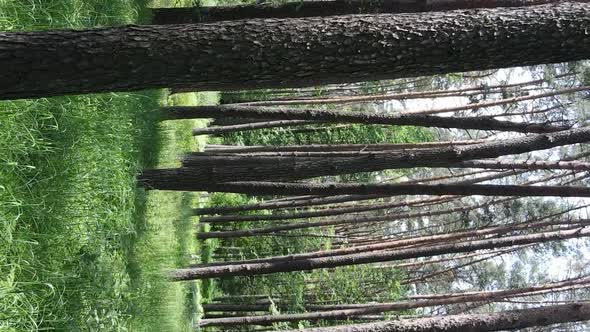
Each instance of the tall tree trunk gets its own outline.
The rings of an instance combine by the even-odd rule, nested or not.
[[[353,318],[358,315],[374,314],[392,311],[398,311],[419,308],[470,302],[490,301],[526,295],[527,293],[532,292],[563,288],[581,283],[588,283],[588,281],[583,279],[575,279],[566,281],[543,285],[497,291],[481,292],[477,294],[462,296],[449,296],[441,298],[413,301],[405,301],[390,303],[370,304],[360,305],[356,304],[348,305],[340,305],[340,309],[328,311],[321,311],[297,314],[287,314],[256,316],[249,316],[214,319],[207,319],[201,320],[199,325],[203,327],[208,326],[230,326],[248,324],[269,324],[277,322],[289,322],[306,320],[313,321],[325,319],[338,319],[343,320]]]
[[[0,32],[0,99],[30,98],[66,94],[181,87],[190,85],[203,90],[235,90],[261,88],[298,87],[347,82],[387,79],[580,60],[589,58],[590,41],[586,32],[590,30],[589,3],[564,2],[539,6],[472,10],[467,14],[463,11],[319,17],[296,19],[269,19],[230,21],[207,24],[133,26],[80,30],[68,30],[45,32]]]
[[[327,327],[310,328],[285,331],[286,332],[412,332],[476,332],[507,330],[515,330],[537,326],[546,326],[559,323],[590,320],[590,303],[584,302],[561,305],[549,306],[527,309],[481,314],[468,314],[441,316],[434,317],[361,324]]]
[[[255,275],[282,272],[301,271],[352,265],[392,261],[454,253],[459,253],[485,249],[491,249],[528,244],[545,242],[590,236],[590,227],[575,230],[557,231],[482,240],[476,240],[467,242],[446,244],[390,251],[383,251],[336,256],[306,259],[273,263],[259,263],[180,269],[170,272],[170,278],[174,281],[245,275]]]
[[[483,257],[463,263],[439,270],[413,278],[409,278],[400,280],[400,285],[406,285],[418,283],[423,283],[432,278],[449,273],[453,273],[459,269],[479,263],[512,252],[522,249],[522,247],[518,247],[505,250],[501,251],[495,254]]]
[[[512,7],[546,4],[555,1],[549,0],[450,0],[432,2],[423,0],[404,1],[396,0],[387,1],[375,0],[364,1],[356,0],[341,1],[336,0],[328,1],[305,1],[289,2],[278,5],[274,4],[263,4],[232,6],[160,8],[152,9],[152,24],[178,24],[211,22],[258,18],[288,18],[343,15],[352,14],[397,13],[427,12],[425,11],[479,8]]]
[[[520,138],[508,139],[502,141],[447,148],[413,151],[409,153],[398,153],[392,152],[367,154],[346,158],[311,158],[239,156],[219,158],[218,162],[212,162],[216,157],[209,157],[210,162],[201,159],[195,164],[186,159],[185,164],[192,165],[186,168],[146,170],[138,179],[147,189],[212,191],[217,190],[238,190],[229,187],[239,188],[235,185],[217,185],[216,183],[237,181],[274,181],[297,180],[321,176],[338,175],[398,168],[430,167],[469,160],[485,158],[495,158],[503,155],[523,153],[565,145],[590,141],[590,128],[585,127],[555,133],[532,135]],[[305,184],[290,184],[295,191],[298,185],[300,190],[293,195],[311,195]],[[285,194],[268,188],[265,194]],[[256,194],[256,191],[244,189],[246,193]],[[331,195],[321,189],[319,195]],[[264,184],[258,187],[263,191]],[[339,185],[342,189],[346,185]]]
[[[209,145],[205,146],[205,152],[236,153],[247,153],[245,154],[260,153],[287,152],[323,152],[346,151],[369,151],[392,150],[421,149],[477,144],[487,142],[486,140],[459,140],[455,141],[426,142],[416,143],[392,143],[370,144],[323,144],[301,145],[275,146],[244,146],[222,145]]]
[[[265,258],[242,261],[230,261],[191,265],[191,267],[204,267],[219,266],[236,265],[258,263],[273,263],[314,258],[339,256],[346,255],[383,250],[388,250],[419,245],[430,245],[442,242],[458,241],[464,239],[481,237],[487,235],[502,235],[511,232],[533,229],[537,230],[544,227],[556,225],[561,225],[570,223],[578,227],[582,227],[589,224],[587,221],[574,222],[568,220],[564,221],[551,221],[529,222],[499,226],[488,227],[480,229],[471,230],[424,236],[420,236],[401,239],[384,241],[373,244],[362,245],[346,248],[319,251]]]
[[[391,94],[364,95],[358,96],[351,96],[324,98],[318,98],[299,100],[262,101],[239,103],[243,105],[254,106],[300,105],[327,104],[336,104],[358,102],[372,102],[390,100],[401,100],[419,98],[434,98],[442,96],[454,96],[459,95],[465,92],[476,91],[479,95],[483,92],[488,93],[492,90],[497,90],[504,91],[505,89],[540,84],[548,81],[544,79],[540,79],[525,82],[499,85],[481,86],[450,90],[436,90],[428,91],[408,92]],[[567,73],[554,76],[555,79],[576,75],[575,73]]]
[[[309,207],[313,206],[349,202],[357,202],[376,199],[383,197],[383,195],[336,195],[328,197],[310,197],[309,199],[301,200],[290,200],[271,202],[264,202],[233,207],[228,206],[220,207],[213,207],[193,209],[193,214],[197,215],[230,213],[254,210],[271,210],[291,208],[302,207]]]
[[[283,231],[312,228],[315,227],[323,227],[346,224],[354,224],[358,226],[364,224],[371,224],[387,222],[392,222],[407,219],[420,218],[425,217],[429,218],[435,216],[450,214],[469,211],[511,200],[514,198],[506,198],[504,199],[493,200],[483,203],[470,206],[462,206],[450,209],[429,211],[401,213],[397,212],[380,216],[362,214],[347,218],[333,218],[322,220],[309,222],[291,223],[281,225],[262,228],[254,228],[241,230],[197,233],[197,238],[202,239],[217,238],[250,237],[265,234],[271,234]]]
[[[372,112],[346,112],[331,110],[284,108],[274,108],[251,106],[229,106],[175,106],[163,108],[164,117],[169,118],[175,116],[179,118],[207,118],[230,117],[260,119],[312,121],[312,122],[285,122],[285,124],[291,125],[310,124],[314,121],[329,123],[350,123],[396,125],[406,125],[428,127],[470,129],[542,133],[561,131],[569,128],[562,126],[552,126],[540,123],[520,123],[496,120],[490,117],[444,117],[424,115],[384,114],[379,114]],[[193,130],[193,134],[205,134],[213,132],[229,132],[235,128],[242,130],[253,129],[261,123],[243,125],[203,128]],[[278,122],[281,127],[280,121],[271,121],[271,123]]]
[[[231,215],[204,217],[200,217],[200,222],[213,223],[222,223],[248,221],[259,221],[280,220],[297,219],[339,215],[344,214],[389,209],[407,206],[416,203],[422,203],[426,201],[431,202],[439,202],[442,200],[447,200],[444,198],[432,198],[425,200],[417,200],[408,202],[404,201],[400,202],[390,202],[378,204],[360,205],[355,205],[350,207],[326,209],[317,211],[304,212],[288,214],[278,214],[266,215],[262,214],[254,215]]]
[[[280,120],[276,121],[267,121],[253,122],[241,124],[220,126],[211,126],[203,128],[195,128],[191,131],[194,136],[205,135],[218,135],[235,132],[274,128],[297,126],[308,125],[317,123],[316,121],[294,120]]]
[[[359,195],[378,194],[395,196],[400,195],[453,195],[470,196],[474,195],[489,196],[512,196],[517,197],[536,196],[541,197],[545,196],[554,197],[590,197],[590,188],[582,186],[533,186],[511,185],[454,185],[450,184],[428,185],[378,184],[350,183],[324,183],[320,184],[302,183],[267,182],[228,182],[218,184],[193,186],[189,185],[182,187],[175,183],[170,187],[165,189],[187,191],[200,191],[205,190],[219,192],[241,193],[252,195],[295,195],[302,194],[321,195],[350,194]]]

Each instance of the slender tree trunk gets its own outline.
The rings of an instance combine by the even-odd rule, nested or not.
[[[527,245],[525,246],[520,246],[515,249],[501,250],[496,250],[489,252],[478,252],[469,254],[461,255],[457,255],[453,256],[434,259],[415,261],[406,263],[394,264],[390,264],[375,266],[375,268],[396,269],[407,269],[411,268],[416,269],[428,265],[435,264],[452,261],[459,261],[475,257],[488,256],[493,256],[500,253],[509,252],[515,250],[521,250],[535,245]]]
[[[202,128],[194,128],[191,133],[195,136],[204,135],[218,135],[235,132],[242,131],[246,131],[264,129],[282,127],[299,126],[303,125],[316,124],[316,121],[296,120],[279,120],[275,121],[254,122],[242,124],[219,126],[213,126]],[[548,128],[554,128],[553,126]],[[559,129],[563,130],[564,128]]]
[[[507,98],[499,100],[483,102],[461,106],[457,106],[445,108],[413,111],[404,112],[403,114],[412,115],[421,115],[436,114],[478,109],[483,108],[507,105],[518,102],[538,99],[548,97],[552,97],[560,95],[589,90],[590,86],[578,87],[565,89],[532,95]]]
[[[204,152],[237,153],[243,153],[247,154],[258,153],[289,152],[322,152],[345,151],[370,151],[393,150],[422,149],[447,147],[454,146],[469,145],[490,142],[485,140],[465,140],[461,141],[449,141],[433,142],[411,143],[400,143],[368,144],[326,144],[304,145],[276,146],[257,146],[207,145]]]
[[[590,197],[590,188],[582,186],[534,186],[512,185],[456,185],[448,184],[428,185],[378,184],[350,183],[324,183],[320,184],[302,183],[267,182],[229,182],[212,185],[184,186],[175,183],[170,187],[161,189],[188,191],[201,191],[205,190],[219,192],[227,192],[248,194],[253,196],[258,195],[290,195],[307,194],[328,196],[338,194],[354,194],[362,195],[375,194],[396,196],[397,195],[455,195],[468,196],[472,195],[491,196],[512,196],[517,197],[536,196],[541,197],[545,196],[556,197]]]
[[[463,11],[319,17],[296,19],[269,19],[230,21],[206,24],[131,26],[82,30],[66,30],[47,32],[5,32],[0,34],[0,66],[3,70],[0,82],[0,99],[43,97],[55,95],[109,91],[128,91],[153,88],[174,88],[190,85],[203,90],[230,90],[312,86],[316,85],[397,78],[580,60],[588,58],[590,45],[586,32],[590,29],[589,3],[566,2],[528,7],[471,10],[467,16]]]
[[[334,195],[336,196],[324,197],[314,197],[303,200],[291,200],[272,202],[264,202],[233,207],[213,207],[193,209],[193,214],[198,215],[231,213],[248,211],[253,210],[271,210],[291,208],[302,207],[308,207],[320,205],[332,204],[346,202],[358,202],[360,201],[377,199],[383,197],[382,195]]]
[[[566,145],[590,141],[590,128],[585,127],[553,133],[540,134],[494,142],[455,147],[416,151],[409,153],[377,153],[347,158],[304,158],[282,157],[230,157],[222,158],[211,168],[211,163],[205,164],[202,158],[198,164],[191,164],[190,159],[184,162],[192,166],[188,168],[147,170],[139,177],[139,182],[149,189],[210,191],[217,190],[242,190],[246,193],[256,194],[259,189],[261,194],[266,185],[260,184],[258,188],[243,186],[224,184],[217,184],[222,182],[243,181],[273,181],[296,180],[321,176],[338,175],[398,168],[430,167],[469,160],[485,158],[495,158],[503,155],[517,154]],[[313,185],[305,184],[290,184],[294,191],[299,191],[293,195],[309,195]],[[291,194],[279,191],[279,185],[275,183],[275,188],[268,187],[265,194]],[[318,190],[320,195],[332,195],[324,190]],[[344,189],[346,185],[341,184],[339,189]],[[333,194],[342,194],[345,192],[336,192]],[[208,157],[212,161],[216,157]]]
[[[358,226],[362,224],[372,224],[376,223],[400,221],[400,220],[436,216],[469,211],[495,204],[505,202],[514,198],[506,198],[504,199],[492,200],[484,203],[470,206],[462,206],[450,209],[430,211],[402,213],[397,213],[387,214],[383,216],[365,215],[359,215],[348,218],[337,218],[308,222],[292,223],[281,225],[262,228],[254,228],[241,230],[197,233],[197,238],[201,239],[216,238],[248,237],[266,234],[271,234],[283,231],[312,228],[317,227],[323,227],[346,224],[354,224]]]
[[[332,0],[330,1],[319,1],[289,2],[278,5],[268,4],[263,4],[232,6],[159,8],[152,9],[152,24],[183,24],[259,18],[293,18],[358,14],[393,13],[407,13],[433,11],[478,8],[513,7],[536,5],[549,3],[555,1],[547,0],[450,0],[432,2],[420,0],[406,1],[395,0],[391,1],[361,1],[357,0],[345,1]]]
[[[484,249],[491,249],[521,245],[584,237],[590,236],[590,228],[582,228],[577,230],[558,231],[516,236],[511,236],[495,239],[477,240],[459,243],[444,244],[420,248],[402,249],[394,251],[383,251],[336,256],[306,259],[273,263],[259,263],[180,269],[170,272],[170,278],[174,281],[245,275],[254,275],[283,272],[312,270],[322,268],[392,261],[445,254],[466,252]]]
[[[427,201],[432,202],[439,202],[447,199],[443,198],[433,198],[425,200],[417,200],[408,202],[404,201],[400,202],[389,202],[380,204],[356,205],[349,207],[328,209],[316,211],[286,214],[262,215],[264,214],[252,215],[227,215],[221,216],[201,217],[199,222],[216,223],[222,223],[248,221],[259,221],[282,220],[310,218],[326,216],[331,216],[352,213],[389,209],[406,206],[415,203]]]
[[[518,248],[512,249],[504,250],[494,254],[476,259],[447,268],[430,273],[422,275],[418,277],[400,280],[400,285],[406,285],[418,283],[423,283],[428,280],[438,276],[454,272],[459,269],[469,266],[473,266],[475,264],[486,261],[493,258],[501,256],[505,254],[513,252],[521,249],[521,247],[516,247]]]
[[[562,126],[552,126],[539,123],[520,123],[496,120],[490,117],[444,117],[424,115],[384,114],[377,114],[373,112],[347,112],[331,110],[284,108],[274,108],[251,106],[174,106],[163,108],[164,118],[170,118],[174,116],[181,118],[213,118],[226,117],[280,120],[280,121],[269,121],[274,126],[282,126],[282,121],[288,120],[309,121],[311,122],[285,122],[286,125],[312,124],[314,121],[328,123],[350,123],[396,125],[406,125],[428,127],[487,130],[543,133],[561,131],[569,128]],[[228,132],[237,130],[256,129],[264,124],[264,122],[251,124],[193,129],[193,135],[200,134]]]
[[[546,326],[560,323],[590,320],[590,305],[586,302],[580,302],[570,304],[550,306],[485,314],[468,314],[441,316],[413,319],[349,325],[329,327],[310,328],[285,331],[288,332],[415,332],[476,332],[507,330],[515,330],[537,326]]]
[[[492,301],[502,299],[526,295],[527,293],[542,290],[548,290],[576,285],[585,281],[578,279],[577,279],[537,286],[497,291],[481,292],[478,294],[463,296],[449,296],[441,298],[413,301],[405,301],[390,303],[384,303],[359,305],[355,304],[346,306],[340,305],[340,309],[328,311],[321,311],[297,314],[287,314],[256,316],[249,316],[215,319],[205,319],[200,321],[199,325],[203,327],[208,326],[230,326],[248,324],[253,324],[264,325],[279,322],[289,322],[306,320],[311,321],[315,321],[325,319],[338,319],[343,320],[353,318],[358,315],[375,314],[391,311],[398,311],[419,308],[470,302]]]
[[[443,242],[457,241],[464,239],[475,238],[488,235],[500,235],[512,232],[533,229],[537,230],[541,228],[549,226],[566,224],[570,223],[578,227],[583,227],[589,223],[586,221],[579,221],[575,222],[567,220],[565,221],[549,221],[529,222],[499,226],[488,227],[480,229],[471,230],[424,236],[420,236],[382,242],[345,248],[319,251],[290,255],[242,261],[231,261],[192,265],[191,267],[205,267],[218,266],[237,265],[259,263],[274,263],[315,258],[339,256],[378,251],[395,249],[405,247],[412,247],[418,245],[430,245]]]
[[[503,90],[511,88],[540,84],[548,81],[543,79],[501,85],[481,86],[450,90],[438,90],[426,91],[410,92],[391,94],[352,96],[325,98],[316,98],[304,100],[268,101],[251,102],[241,103],[242,105],[255,106],[299,105],[328,104],[336,104],[358,102],[372,102],[390,100],[401,100],[419,98],[435,98],[441,96],[454,96],[465,92],[476,91],[480,94],[483,92],[487,93],[491,90],[499,89]],[[575,75],[573,72],[560,75],[556,75],[555,79]]]

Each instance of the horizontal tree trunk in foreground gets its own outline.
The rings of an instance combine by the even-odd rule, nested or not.
[[[309,1],[301,2],[297,1],[278,4],[258,4],[235,6],[215,6],[164,8],[152,8],[152,24],[178,24],[212,22],[231,20],[259,18],[287,18],[360,14],[391,13],[406,13],[476,8],[515,7],[545,4],[556,0],[458,0],[430,1],[418,0],[408,1],[392,0],[388,1],[374,0],[365,1],[355,0],[342,1],[338,0],[328,1]]]
[[[344,320],[352,318],[358,315],[374,314],[392,311],[398,311],[418,308],[472,302],[491,301],[514,297],[522,296],[527,293],[561,288],[576,285],[582,282],[588,283],[588,279],[574,279],[561,282],[552,283],[544,285],[496,291],[481,292],[477,294],[462,296],[448,296],[435,299],[420,300],[414,301],[403,301],[391,303],[383,303],[340,305],[340,309],[325,311],[320,311],[296,314],[287,314],[233,317],[229,318],[209,319],[205,319],[201,320],[199,325],[203,327],[208,326],[230,326],[247,324],[268,325],[277,322],[289,322],[306,320],[313,321],[325,319],[337,319]]]
[[[514,330],[537,326],[546,326],[561,323],[590,320],[590,302],[579,302],[570,304],[550,306],[485,314],[468,314],[452,315],[384,322],[325,327],[290,330],[285,332],[477,332],[507,330]]]
[[[470,241],[461,243],[455,243],[389,251],[372,252],[338,256],[304,259],[292,261],[284,261],[273,263],[260,263],[180,269],[170,271],[170,278],[175,281],[246,275],[255,275],[282,272],[314,270],[314,269],[392,261],[454,253],[459,253],[485,249],[490,249],[575,238],[590,236],[590,228],[586,227],[581,229],[549,232],[525,235],[503,237],[502,238]]]
[[[271,157],[236,157],[220,158],[214,163],[215,157],[209,157],[209,163],[205,164],[201,158],[198,163],[188,158],[183,163],[191,168],[145,170],[138,180],[148,189],[177,190],[219,190],[212,185],[219,182],[244,181],[273,181],[296,180],[321,176],[338,175],[398,168],[430,167],[469,160],[487,158],[494,158],[505,155],[523,153],[571,144],[590,142],[590,128],[584,127],[553,133],[531,135],[524,137],[463,146],[457,146],[435,149],[400,152],[365,154],[353,157],[315,158]],[[336,194],[345,194],[344,191]]]
[[[0,99],[32,98],[66,94],[111,91],[128,91],[155,88],[179,88],[189,85],[202,90],[237,90],[246,89],[315,86],[324,84],[412,77],[446,73],[583,60],[589,57],[590,3],[564,2],[553,4],[525,7],[399,14],[356,15],[286,19],[265,19],[230,21],[205,24],[135,26],[41,32],[0,32]]]
[[[274,108],[254,106],[237,106],[225,105],[223,106],[176,106],[166,107],[161,110],[165,118],[207,118],[234,117],[258,119],[279,120],[317,121],[327,123],[349,123],[395,125],[404,125],[428,127],[487,130],[541,133],[554,132],[569,129],[563,126],[553,126],[540,123],[521,123],[497,120],[490,117],[445,117],[416,114],[380,114],[373,112],[359,111],[347,112],[332,110],[285,108]],[[214,127],[209,130],[223,130],[223,127]],[[199,128],[198,134],[208,133]]]

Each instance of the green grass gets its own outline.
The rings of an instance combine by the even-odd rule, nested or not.
[[[196,245],[193,241],[193,219],[190,215],[190,208],[198,198],[191,194],[152,192],[146,193],[135,185],[135,174],[143,167],[170,166],[181,152],[194,149],[205,142],[192,139],[189,128],[200,124],[193,121],[159,123],[156,109],[163,103],[199,104],[215,102],[215,95],[191,94],[168,99],[162,90],[133,93],[113,93],[0,102],[0,331],[58,330],[63,331],[178,331],[189,330],[197,308],[198,295],[197,284],[166,282],[164,271],[188,263]],[[138,0],[11,0],[0,0],[0,30],[31,30],[124,24],[141,21],[145,2]]]

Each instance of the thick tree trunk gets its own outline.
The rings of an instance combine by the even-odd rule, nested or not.
[[[546,326],[560,323],[590,320],[590,304],[586,302],[551,306],[484,314],[468,314],[441,316],[434,317],[361,324],[327,327],[310,328],[285,331],[286,332],[406,332],[477,332],[507,330],[515,330],[537,326]]]
[[[563,126],[553,126],[540,123],[519,123],[507,121],[502,121],[489,117],[444,117],[424,115],[384,114],[377,114],[373,112],[346,112],[331,110],[284,108],[274,108],[251,106],[229,106],[179,106],[167,107],[162,110],[163,114],[172,114],[180,118],[208,118],[229,117],[258,119],[310,121],[312,122],[284,122],[288,125],[310,124],[314,121],[329,123],[353,123],[391,125],[404,125],[445,128],[470,129],[540,133],[554,132],[569,129]],[[257,129],[260,123],[255,124],[193,129],[193,135],[222,132],[230,132],[234,127],[240,130]],[[278,122],[281,127],[280,121],[272,121],[271,123]],[[173,115],[163,116],[169,118]]]
[[[484,249],[491,249],[528,244],[545,242],[590,236],[590,228],[580,228],[582,229],[549,232],[472,241],[406,249],[391,251],[383,251],[337,256],[305,259],[290,261],[284,261],[276,263],[260,263],[180,269],[170,272],[170,278],[174,281],[246,275],[256,275],[283,272],[313,270],[323,268],[392,261],[445,254],[466,252]]]
[[[128,91],[152,88],[172,88],[190,85],[203,90],[234,90],[260,88],[298,87],[347,82],[388,79],[455,72],[581,60],[589,57],[590,41],[586,34],[590,27],[589,3],[566,2],[540,6],[405,14],[357,15],[290,19],[242,20],[205,24],[134,26],[80,30],[67,30],[48,32],[0,32],[0,66],[3,70],[0,81],[0,99],[10,99],[108,91]]]
[[[328,311],[321,311],[297,314],[287,314],[256,316],[249,316],[201,320],[199,325],[203,327],[208,326],[230,326],[248,324],[266,325],[277,322],[289,322],[306,320],[311,321],[315,321],[325,319],[338,319],[343,320],[353,318],[358,315],[375,314],[391,311],[398,311],[419,308],[470,302],[490,301],[526,295],[527,293],[532,292],[549,290],[572,286],[589,281],[582,279],[575,279],[566,281],[543,285],[497,291],[481,292],[477,294],[462,296],[450,296],[433,299],[413,301],[405,301],[390,303],[339,305],[340,309]]]
[[[258,18],[290,18],[355,14],[396,13],[406,13],[447,10],[477,8],[514,7],[544,4],[556,1],[548,0],[454,0],[434,1],[418,0],[408,1],[392,0],[388,1],[380,0],[371,0],[367,1],[351,0],[343,1],[337,0],[329,1],[303,1],[289,2],[278,5],[266,4],[231,6],[163,8],[156,8],[152,10],[152,24],[184,24]]]
[[[274,181],[297,180],[321,176],[336,175],[400,168],[429,167],[474,159],[493,158],[510,154],[517,154],[566,145],[590,141],[590,129],[586,127],[547,134],[540,134],[494,142],[455,147],[398,153],[394,152],[366,154],[347,158],[312,158],[239,156],[218,158],[218,162],[212,161],[217,157],[209,157],[208,164],[202,158],[196,163],[186,159],[183,164],[192,166],[175,169],[165,169],[147,170],[139,177],[139,181],[148,189],[201,191],[230,190],[252,194],[257,194],[258,188],[266,194],[274,195],[287,194],[287,187],[292,187],[293,191],[299,191],[293,195],[308,195],[314,186],[307,184],[294,184],[284,185],[283,192],[279,191],[279,184],[275,185],[276,192],[263,183],[256,188],[251,184],[241,186],[215,183],[238,181]],[[345,192],[325,192],[330,188],[320,189],[321,185],[317,185],[319,195],[345,194]],[[347,185],[339,185],[342,190]],[[264,190],[265,185],[268,190]]]

